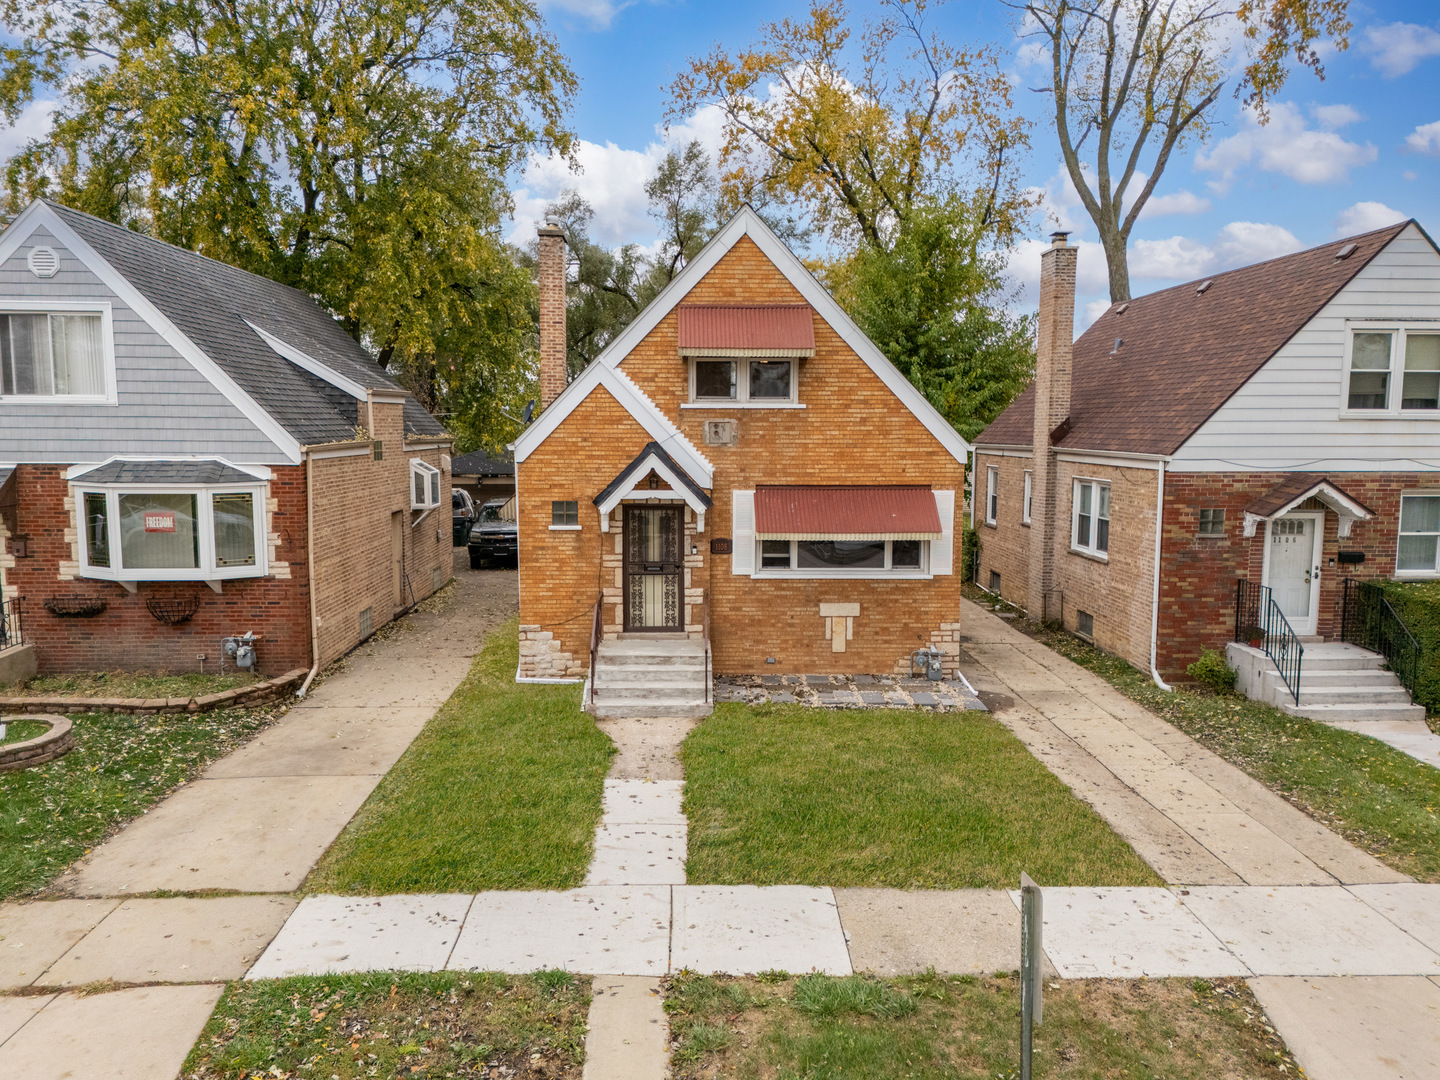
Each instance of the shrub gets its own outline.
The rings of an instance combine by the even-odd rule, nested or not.
[[[1385,596],[1408,629],[1415,635],[1422,647],[1413,699],[1416,703],[1423,705],[1432,716],[1440,712],[1440,582],[1387,582],[1383,584]]]
[[[1211,649],[1202,649],[1199,658],[1186,667],[1187,675],[1193,680],[1208,687],[1216,693],[1228,693],[1234,690],[1238,672],[1229,667],[1222,652]]]
[[[962,532],[962,549],[961,560],[962,580],[966,582],[974,582],[978,573],[980,556],[980,539],[976,529],[966,527]]]

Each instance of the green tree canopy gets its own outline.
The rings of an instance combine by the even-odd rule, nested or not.
[[[499,239],[500,220],[508,208],[505,171],[534,148],[568,153],[572,139],[562,122],[576,82],[529,0],[418,0],[365,4],[349,0],[199,0],[135,4],[120,0],[0,0],[0,17],[16,43],[0,51],[0,113],[12,122],[47,87],[60,95],[52,130],[7,163],[7,195],[12,207],[42,194],[304,290],[318,298],[387,364],[424,389],[442,388],[441,406],[454,385],[485,396],[513,383],[525,365],[515,353],[532,301]],[[485,424],[472,401],[456,413],[462,443],[481,437]]]

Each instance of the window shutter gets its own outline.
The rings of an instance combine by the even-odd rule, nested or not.
[[[754,490],[734,490],[732,494],[732,573],[738,575],[752,575],[754,571],[756,542],[755,537]]]
[[[933,490],[940,521],[942,534],[940,539],[931,543],[930,560],[930,570],[933,575],[949,575],[953,573],[954,557],[954,528],[955,492],[951,490]]]

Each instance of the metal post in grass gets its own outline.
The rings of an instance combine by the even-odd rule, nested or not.
[[[1021,1013],[1021,1057],[1020,1080],[1031,1080],[1033,1028],[1041,1022],[1043,1013],[1042,990],[1042,962],[1043,958],[1042,929],[1043,922],[1041,889],[1022,871],[1021,878],[1021,956],[1020,979]]]

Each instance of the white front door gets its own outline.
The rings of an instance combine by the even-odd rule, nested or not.
[[[1273,598],[1297,635],[1306,636],[1316,633],[1320,569],[1320,541],[1324,515],[1320,512],[1295,512],[1268,523],[1262,583],[1271,589]]]

